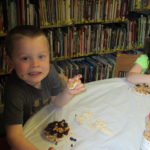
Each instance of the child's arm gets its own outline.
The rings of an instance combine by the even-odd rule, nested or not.
[[[142,83],[146,83],[150,85],[150,75],[146,74],[141,74],[142,70],[142,68],[139,64],[135,64],[128,73],[126,79],[127,77],[127,79],[129,82],[137,84]]]
[[[23,129],[22,125],[8,125],[6,128],[7,139],[10,146],[11,146],[12,150],[40,150],[37,148],[26,139],[23,134]]]
[[[82,78],[82,75],[78,75],[73,78],[68,79],[67,86],[67,88],[62,92],[56,96],[52,96],[52,103],[57,106],[61,106],[60,107],[68,103],[74,95],[79,93],[85,90],[84,86],[81,82],[80,78]],[[72,84],[75,80],[76,82],[73,87]]]

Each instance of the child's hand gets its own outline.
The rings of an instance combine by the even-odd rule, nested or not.
[[[77,94],[85,90],[84,85],[82,84],[80,79],[82,78],[82,75],[80,74],[78,75],[73,78],[68,79],[67,88],[68,86],[69,92],[69,93],[73,95],[76,94]]]

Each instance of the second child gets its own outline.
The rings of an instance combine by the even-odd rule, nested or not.
[[[150,34],[146,39],[145,37],[145,42],[144,47],[143,54],[140,55],[135,62],[134,65],[128,73],[127,76],[127,80],[132,83],[136,84],[145,83],[149,85],[150,85]]]

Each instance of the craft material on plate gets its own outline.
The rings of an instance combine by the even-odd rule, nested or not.
[[[43,134],[44,138],[45,138],[52,142],[57,142],[63,139],[69,134],[70,130],[70,128],[68,124],[65,120],[61,120],[63,121],[54,121],[49,123],[46,127],[45,129],[44,127]]]
[[[142,95],[146,95],[150,94],[150,86],[145,83],[141,83],[143,84],[137,84],[134,86],[134,90],[139,94]]]

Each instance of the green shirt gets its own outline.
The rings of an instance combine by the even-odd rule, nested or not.
[[[135,64],[139,64],[142,68],[142,72],[140,73],[144,74],[148,68],[149,66],[149,59],[147,55],[143,54],[141,55],[136,59]]]

